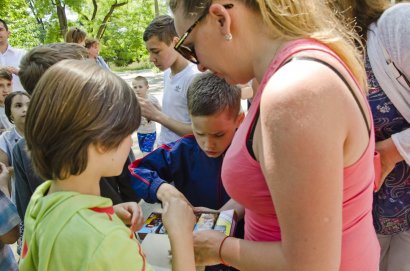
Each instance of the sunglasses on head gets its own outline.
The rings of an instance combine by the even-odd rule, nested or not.
[[[191,62],[195,64],[199,64],[199,61],[196,55],[194,45],[189,46],[183,45],[184,42],[197,24],[208,14],[208,9],[206,9],[202,15],[195,21],[181,37],[178,42],[174,47],[175,50],[179,53],[185,58]],[[223,5],[226,9],[231,9],[234,5],[232,4],[227,4]]]

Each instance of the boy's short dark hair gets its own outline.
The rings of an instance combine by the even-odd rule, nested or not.
[[[178,37],[174,24],[174,20],[171,16],[167,15],[160,15],[155,18],[147,27],[144,32],[143,37],[144,42],[146,42],[151,38],[156,35],[160,41],[165,43],[168,45],[170,45],[174,37]]]
[[[81,29],[80,29],[77,27],[71,27],[67,32],[65,36],[65,42],[70,43],[80,43],[84,40],[85,40],[87,33]]]
[[[147,79],[145,78],[147,77],[141,76],[137,76],[132,80],[139,81],[143,81],[148,87],[148,83],[149,84]]]
[[[118,147],[123,140],[138,128],[141,116],[139,103],[131,87],[122,79],[113,73],[101,68],[92,61],[68,60],[63,60],[46,71],[39,81],[33,94],[27,114],[25,136],[28,148],[31,153],[34,168],[39,176],[47,180],[63,180],[71,176],[80,174],[86,169],[88,162],[88,149],[91,144],[95,144],[108,151]]]
[[[8,26],[6,22],[2,19],[0,19],[0,24],[1,22],[4,26],[6,30],[7,32],[8,30]]]
[[[26,91],[31,95],[38,81],[45,71],[53,65],[62,60],[67,59],[88,59],[88,54],[87,49],[80,45],[75,43],[54,43],[36,47],[29,51],[21,60],[20,65],[19,77],[22,85]]]
[[[89,49],[90,48],[95,44],[99,45],[100,43],[98,39],[94,38],[86,38],[85,40],[85,44],[84,46]]]
[[[28,93],[21,91],[14,91],[7,95],[4,102],[5,112],[6,115],[10,123],[14,123],[14,121],[11,115],[11,111],[12,103],[14,97],[19,95],[23,95],[28,97],[30,100],[30,96]]]
[[[12,81],[13,77],[12,78],[12,73],[11,73],[5,68],[0,68],[0,78],[10,81]]]
[[[240,109],[241,90],[238,86],[230,85],[223,79],[218,77],[209,71],[196,76],[188,88],[187,96],[189,113],[193,116],[208,116],[213,115],[227,109],[234,118],[239,115]]]

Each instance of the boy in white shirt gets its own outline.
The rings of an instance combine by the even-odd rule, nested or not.
[[[156,138],[156,123],[153,121],[142,116],[141,119],[141,123],[137,131],[138,141],[140,150],[144,154],[151,152],[153,150]],[[145,99],[152,103],[158,110],[161,110],[161,107],[157,98],[152,95],[148,93],[149,87],[148,80],[142,76],[138,76],[132,81],[132,85],[134,92],[139,99]]]

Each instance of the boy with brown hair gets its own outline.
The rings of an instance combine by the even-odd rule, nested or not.
[[[152,203],[159,202],[167,202],[174,197],[187,199],[189,203],[196,207],[206,207],[212,209],[220,209],[230,199],[223,186],[220,173],[224,154],[230,145],[236,130],[244,119],[244,114],[241,110],[240,102],[241,90],[236,86],[231,86],[222,79],[211,73],[204,73],[197,76],[189,87],[187,95],[189,112],[192,119],[192,125],[193,135],[189,135],[169,144],[164,144],[143,158],[135,161],[129,166],[132,176],[132,186],[135,192],[146,201]],[[172,181],[175,186],[171,185]]]
[[[85,47],[75,43],[57,43],[36,47],[30,50],[22,60],[20,67],[20,76],[22,84],[28,93],[32,94],[36,85],[46,70],[58,62],[65,59],[73,59],[84,60],[88,59],[88,53]],[[30,158],[27,156],[25,139],[22,138],[13,149],[14,167],[14,171],[16,183],[16,204],[20,217],[24,218],[26,209],[31,196],[36,188],[45,181],[34,173]],[[123,171],[120,176],[103,178],[100,183],[101,191],[102,195],[111,199],[116,204],[126,201],[139,201],[134,192],[129,187],[129,179],[127,167],[129,163],[136,159],[130,150],[128,162],[124,165]]]
[[[159,138],[159,145],[175,141],[182,136],[193,133],[190,125],[191,121],[187,108],[187,90],[189,85],[194,77],[198,72],[196,65],[188,61],[173,49],[179,39],[178,35],[176,32],[173,18],[167,15],[163,15],[155,18],[146,29],[143,36],[144,42],[150,56],[150,61],[158,68],[164,72],[164,90],[162,104],[162,111],[155,107],[152,103],[145,99],[140,99],[142,111],[142,115],[148,119],[152,120],[161,124],[161,130]]]
[[[139,121],[135,121],[135,116],[141,116],[138,101],[129,85],[119,77],[98,67],[94,63],[76,60],[63,60],[47,70],[36,86],[27,115],[26,130],[27,146],[31,153],[33,164],[39,175],[47,181],[37,188],[30,201],[25,219],[25,227],[22,257],[20,264],[20,271],[37,269],[44,270],[151,270],[132,229],[128,229],[114,212],[114,208],[111,200],[100,196],[100,177],[115,176],[121,173],[132,144],[131,134],[139,127]],[[195,219],[192,209],[184,202],[175,200],[164,206],[163,221],[168,231],[174,257],[173,270],[182,270],[189,267],[192,271],[195,267],[193,252],[193,237],[192,230]],[[132,210],[137,212],[142,226],[143,218],[140,210]]]

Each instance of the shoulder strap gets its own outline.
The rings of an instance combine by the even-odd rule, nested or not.
[[[291,61],[296,60],[303,60],[314,61],[322,64],[331,69],[343,82],[347,87],[355,100],[359,108],[367,128],[369,137],[370,137],[371,131],[371,126],[367,118],[366,117],[365,111],[361,105],[359,99],[351,86],[347,81],[345,77],[335,68],[328,63],[322,60],[316,58],[305,56],[298,56],[300,57],[295,57],[291,58]]]
[[[367,128],[369,137],[370,137],[371,133],[371,126],[367,118],[364,110],[359,101],[359,99],[351,86],[347,81],[343,75],[335,68],[328,63],[322,60],[313,57],[303,56],[299,56],[297,57],[293,57],[283,63],[282,67],[283,66],[292,61],[297,60],[303,60],[314,61],[322,64],[329,68],[342,80],[349,90],[356,102],[359,108]],[[257,160],[255,155],[252,147],[253,143],[254,134],[259,117],[260,113],[260,106],[259,106],[253,120],[250,131],[248,137],[246,141],[246,146],[249,153],[254,160]]]

